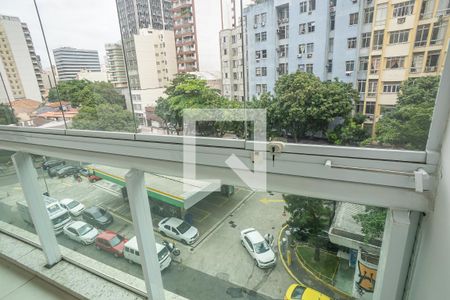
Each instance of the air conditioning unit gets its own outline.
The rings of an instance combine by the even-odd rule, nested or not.
[[[312,58],[313,55],[311,54],[307,54],[307,58]]]
[[[400,17],[402,18],[397,18],[397,22],[398,24],[402,24],[405,23],[406,18],[404,17]]]
[[[353,71],[346,71],[345,75],[346,73],[346,76],[351,76],[353,73]]]
[[[297,57],[298,58],[302,58],[302,54],[298,54]]]

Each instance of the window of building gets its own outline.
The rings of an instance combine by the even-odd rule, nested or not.
[[[299,44],[298,49],[298,54],[301,55],[302,55],[306,53],[306,44]]]
[[[373,115],[375,112],[375,108],[376,102],[366,102],[366,112],[364,113],[371,115]]]
[[[358,80],[357,83],[357,89],[359,93],[365,93],[366,84],[366,80]]]
[[[267,32],[261,32],[261,41],[266,41],[267,39]]]
[[[335,12],[330,12],[330,30],[334,30],[335,28],[335,20],[336,16]]]
[[[393,31],[389,33],[389,44],[393,44],[404,43],[408,42],[410,30],[401,30],[397,31]]]
[[[236,35],[232,35],[231,39],[232,37],[232,42],[233,44],[236,43]]]
[[[316,8],[316,0],[309,0],[309,11],[314,11]]]
[[[424,25],[419,25],[417,28],[415,40],[415,46],[418,47],[426,46],[429,32],[430,24],[426,24]]]
[[[334,38],[329,38],[329,40],[328,49],[329,53],[332,53],[334,49]]]
[[[371,33],[369,32],[365,33],[362,33],[361,38],[361,48],[366,48],[370,47],[370,45]]]
[[[284,45],[280,45],[278,48],[278,53],[279,57],[287,57],[288,55],[288,45],[286,44]]]
[[[223,39],[223,43],[226,43],[226,36],[224,36]]]
[[[402,17],[410,15],[413,13],[414,5],[414,1],[406,1],[400,3],[394,4],[393,15],[393,17]]]
[[[262,76],[261,75],[261,67],[257,67],[255,70],[255,75],[258,77]]]
[[[288,73],[288,64],[286,63],[280,63],[278,66],[278,73],[279,75],[283,75]]]
[[[226,55],[227,55],[227,49],[225,49],[227,48],[223,49],[223,54]]]
[[[423,0],[422,3],[422,5],[420,11],[420,20],[430,18],[432,15],[433,10],[434,0]],[[450,6],[450,2],[448,2],[449,4]]]
[[[367,71],[368,69],[368,62],[369,60],[367,56],[365,57],[360,57],[359,62],[359,70],[362,71]]]
[[[303,24],[299,24],[299,34],[302,35],[300,34],[305,34],[306,32],[306,23],[301,23]]]
[[[352,37],[354,38],[348,38],[347,41],[347,45],[349,49],[353,49],[357,47],[356,46],[357,41],[356,37]]]
[[[433,29],[430,41],[430,45],[437,45],[442,44],[443,41],[445,36],[445,30],[446,32],[448,22],[446,21],[439,21],[441,22],[436,22],[433,27]]]
[[[308,43],[306,46],[306,48],[307,58],[311,58],[313,56],[314,48],[314,43]]]
[[[305,64],[298,64],[298,71],[300,71],[304,72],[305,70]]]
[[[140,104],[133,104],[134,111],[135,110],[142,110],[142,105]]]
[[[261,75],[263,76],[267,76],[267,67],[262,67],[261,70]]]
[[[238,54],[238,48],[232,48],[232,55],[235,56]]]
[[[376,21],[376,25],[383,25],[387,17],[387,3],[381,3],[377,5]]]
[[[372,97],[376,96],[377,91],[378,87],[378,80],[369,80],[368,83],[368,89],[367,87],[368,93],[368,97]]]
[[[386,69],[395,69],[404,68],[405,57],[403,56],[400,56],[396,57],[387,57],[386,60]]]
[[[349,60],[351,61],[346,61],[346,72],[350,72],[354,71],[354,60]]]
[[[261,13],[261,25],[262,25],[264,26],[267,20],[267,13]]]
[[[315,30],[315,22],[308,22],[308,33],[314,32]]]
[[[261,33],[256,33],[255,36],[255,42],[260,42],[261,40]]]
[[[358,24],[358,20],[359,14],[357,13],[351,13],[349,16],[349,25],[352,26],[350,25],[354,25]]]
[[[312,75],[313,71],[313,64],[306,64],[306,71],[307,73],[311,73]]]
[[[267,58],[267,50],[261,50],[261,58]]]
[[[303,1],[299,3],[300,9],[300,13],[304,13],[307,12],[307,1]]]
[[[440,51],[432,51],[428,52],[425,69],[425,72],[436,72],[439,60],[440,55]]]
[[[398,93],[400,89],[401,82],[384,82],[383,85],[383,93]]]
[[[423,67],[424,53],[415,53],[412,58],[410,72],[413,73],[418,73],[422,72]]]
[[[288,38],[288,37],[289,26],[287,25],[283,25],[285,26],[280,26],[277,31],[278,35],[279,40],[280,39],[284,39]]]
[[[382,48],[384,36],[384,30],[379,30],[374,32],[373,43],[373,47],[372,45],[373,50],[378,50]]]
[[[233,72],[233,79],[235,80],[239,79],[238,78],[237,72]]]
[[[373,22],[374,11],[374,7],[369,7],[364,9],[364,24],[368,24]]]
[[[256,92],[257,94],[266,93],[267,91],[267,84],[256,84]]]
[[[364,101],[360,101],[355,105],[355,109],[356,113],[364,113]]]
[[[371,58],[370,69],[370,74],[376,74],[378,73],[381,60],[381,57],[379,56],[374,56]]]
[[[331,73],[332,71],[333,65],[333,61],[330,59],[329,59],[327,64],[326,67],[328,73]]]

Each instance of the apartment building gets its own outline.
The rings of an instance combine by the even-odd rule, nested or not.
[[[360,105],[360,111],[368,115],[373,126],[384,112],[396,104],[401,82],[410,77],[437,75],[442,73],[445,56],[450,36],[449,18],[450,14],[450,0],[424,0],[422,1],[375,1],[370,47],[367,59],[368,63],[367,69],[367,78],[364,89],[364,82],[358,82],[360,92],[365,94],[363,105]]]
[[[142,125],[146,125],[145,111],[145,107],[150,106],[155,106],[158,98],[162,96],[166,86],[170,83],[177,71],[177,65],[176,60],[174,32],[170,30],[140,29],[138,34],[133,36],[136,55],[136,61],[139,71],[139,83],[140,89],[132,89],[132,101],[134,113],[137,115]]]
[[[141,89],[140,82],[140,75],[137,63],[135,44],[133,39],[134,35],[138,34],[140,29],[147,28],[151,28],[157,30],[173,30],[172,10],[172,0],[118,0],[117,5],[118,15],[122,38],[124,45],[127,66],[128,70],[130,85],[131,89]]]
[[[244,76],[242,42],[242,35],[241,27],[240,26],[220,31],[220,43],[221,59],[222,81],[222,92],[223,96],[233,99],[243,101],[244,99]]]
[[[83,70],[94,72],[100,72],[101,70],[99,59],[98,51],[96,50],[78,49],[70,47],[59,47],[61,48],[54,49],[53,52],[59,80],[61,81],[70,80],[75,80],[77,77],[77,73]]]
[[[19,18],[11,16],[0,15],[0,72],[2,84],[0,86],[0,104],[14,99],[29,99],[37,101],[42,101],[42,95],[45,91],[41,75],[42,69],[40,63],[39,56],[36,55],[30,33],[27,24],[21,22]]]
[[[373,126],[384,110],[395,105],[401,82],[411,76],[420,76],[440,74],[449,37],[449,0],[398,1],[374,0],[338,0],[326,1],[306,0],[302,1],[282,0],[262,0],[244,9],[246,52],[246,65],[248,80],[248,93],[250,97],[266,92],[273,92],[276,80],[283,74],[292,73],[298,70],[315,74],[322,80],[331,80],[335,78],[352,84],[361,94],[360,103],[356,104],[355,110],[368,116],[368,125]]]
[[[126,69],[122,46],[121,42],[117,43],[111,43],[105,44],[106,56],[106,69],[107,73],[108,81],[112,83],[115,88],[119,89],[128,88]]]

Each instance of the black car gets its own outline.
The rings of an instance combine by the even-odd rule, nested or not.
[[[45,170],[47,170],[60,165],[65,165],[65,161],[57,160],[48,160],[50,161],[46,161],[42,164],[42,168]]]
[[[65,165],[61,164],[62,165],[58,165],[54,167],[47,169],[47,170],[49,177],[54,177],[58,175],[57,172],[66,167]]]
[[[76,174],[78,174],[79,170],[79,168],[71,166],[67,166],[57,171],[57,174],[59,178],[62,178]]]
[[[113,222],[113,218],[111,214],[107,211],[100,207],[94,206],[84,210],[82,214],[82,217],[84,221],[96,227],[103,228],[104,228]]]

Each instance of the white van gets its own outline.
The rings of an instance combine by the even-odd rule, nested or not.
[[[136,237],[132,237],[124,246],[124,256],[130,263],[134,262],[135,263],[140,264],[139,252]],[[161,271],[168,267],[172,261],[169,250],[164,246],[156,242],[156,247],[158,255],[158,259],[160,264],[160,269]]]

